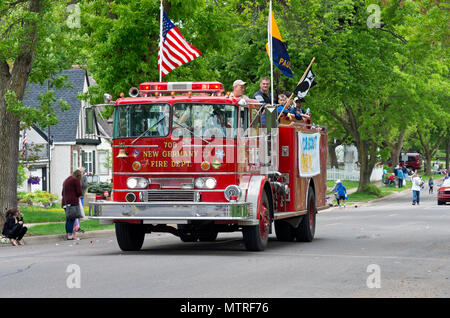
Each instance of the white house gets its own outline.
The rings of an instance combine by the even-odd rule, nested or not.
[[[34,163],[28,172],[30,176],[40,176],[41,182],[37,185],[30,185],[26,182],[18,189],[23,191],[46,190],[61,197],[62,183],[79,165],[85,167],[87,173],[91,175],[90,179],[109,182],[112,176],[112,172],[108,165],[108,158],[111,151],[110,141],[111,131],[110,124],[105,120],[98,120],[98,111],[87,102],[77,98],[78,94],[87,91],[89,86],[96,83],[88,75],[87,71],[78,68],[62,71],[62,74],[68,76],[67,80],[74,87],[55,90],[55,99],[63,99],[70,105],[70,109],[63,112],[55,105],[56,112],[59,119],[57,125],[45,128],[33,127],[27,130],[27,144],[44,144],[44,149],[39,155],[40,159]],[[43,85],[37,84],[28,84],[24,99],[24,104],[30,107],[36,107],[40,104],[37,96],[49,89],[47,81]],[[23,148],[23,131],[19,148]],[[50,143],[50,151],[48,148]]]

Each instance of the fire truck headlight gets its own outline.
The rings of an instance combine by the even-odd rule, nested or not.
[[[205,187],[208,189],[214,189],[216,187],[217,183],[216,179],[211,177],[212,178],[207,178],[205,181]]]
[[[236,185],[231,185],[227,187],[224,192],[225,197],[229,202],[232,196],[237,198],[238,201],[242,194],[242,190]]]
[[[199,189],[213,189],[216,187],[217,183],[216,179],[211,177],[208,177],[204,178],[197,178],[195,181],[195,187]]]
[[[131,189],[140,188],[146,188],[148,185],[148,180],[145,178],[131,177],[127,179],[127,187]]]
[[[203,189],[205,186],[205,182],[204,178],[197,178],[195,181],[195,187],[198,188]]]

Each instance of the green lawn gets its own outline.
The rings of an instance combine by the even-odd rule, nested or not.
[[[65,214],[64,209],[60,208],[51,208],[47,209],[39,207],[30,207],[26,206],[24,207],[20,207],[20,212],[24,215],[24,219],[25,223],[37,223],[58,222],[65,222]],[[84,207],[85,213],[87,216],[90,207]]]
[[[65,222],[59,222],[61,223],[56,223],[37,225],[30,227],[27,232],[25,236],[38,235],[48,235],[65,234]],[[86,231],[104,230],[109,229],[114,229],[114,225],[100,225],[98,220],[88,220],[84,221],[81,221],[81,228]]]
[[[352,188],[357,188],[359,184],[359,182],[357,181],[351,181],[343,180],[342,182],[346,189],[348,190]],[[332,180],[327,180],[326,183],[328,188],[333,188],[336,183],[336,181]]]
[[[20,210],[23,215],[24,215],[24,219],[25,223],[37,223],[56,222],[65,221],[65,213],[62,208],[58,209],[46,209],[35,207],[21,207]]]

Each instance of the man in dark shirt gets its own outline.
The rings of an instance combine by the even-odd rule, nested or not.
[[[256,92],[253,96],[253,99],[257,99],[256,100],[264,105],[269,104],[271,104],[271,95],[269,92],[270,86],[270,82],[269,78],[265,77],[263,77],[260,81],[260,90]]]
[[[261,118],[262,126],[265,127],[265,105],[270,105],[271,103],[271,94],[269,93],[270,85],[270,79],[266,77],[262,77],[260,81],[260,90],[256,92],[253,96],[253,99],[255,99],[260,103],[262,104],[260,111],[261,113]]]

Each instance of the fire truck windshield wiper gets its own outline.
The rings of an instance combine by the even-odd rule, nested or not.
[[[157,125],[163,120],[167,117],[165,115],[159,119],[156,123],[151,126],[139,136],[134,140],[130,143],[133,144],[144,135],[153,128]]]
[[[204,139],[203,140],[202,136],[197,135],[188,127],[174,120],[173,121],[174,123],[187,130],[191,133],[192,136],[197,137],[201,139],[207,143],[209,144],[211,143]]]

